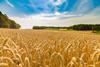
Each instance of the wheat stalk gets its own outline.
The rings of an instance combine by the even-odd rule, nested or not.
[[[28,57],[25,57],[25,66],[27,67],[31,67],[31,65]]]
[[[61,54],[59,53],[54,52],[51,56],[50,63],[50,67],[64,67],[64,60]]]

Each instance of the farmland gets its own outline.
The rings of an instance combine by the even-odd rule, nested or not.
[[[100,35],[95,34],[90,32],[91,31],[84,32],[86,31],[63,31],[41,30],[22,30],[4,29],[0,29],[0,67],[100,67]]]

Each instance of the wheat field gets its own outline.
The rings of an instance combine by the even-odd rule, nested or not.
[[[61,31],[43,30],[20,30],[0,29],[0,67],[100,67],[100,35],[94,34],[88,31],[87,32],[77,31]]]

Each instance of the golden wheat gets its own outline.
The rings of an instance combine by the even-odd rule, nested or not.
[[[88,31],[87,32],[77,31],[62,31],[42,30],[16,30],[4,29],[0,29],[0,67],[100,67],[100,35],[97,35],[92,33]]]

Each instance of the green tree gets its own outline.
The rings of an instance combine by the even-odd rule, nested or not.
[[[16,29],[20,29],[18,28],[22,27],[13,20],[9,19],[7,15],[5,13],[5,15],[1,13],[3,12],[0,12],[0,28],[7,28]]]

